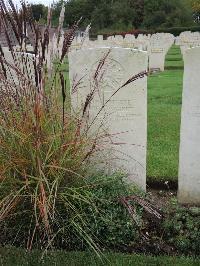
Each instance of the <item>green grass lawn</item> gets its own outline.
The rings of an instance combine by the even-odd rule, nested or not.
[[[34,251],[28,254],[25,250],[15,249],[14,248],[10,249],[0,248],[0,266],[40,266],[38,265],[46,266],[52,266],[50,265],[59,266],[100,266],[104,265],[123,266],[140,266],[144,265],[171,266],[200,266],[200,260],[198,259],[180,257],[182,258],[174,257],[153,257],[142,255],[136,255],[116,254],[113,253],[102,256],[102,261],[98,258],[92,253],[70,252],[58,251],[49,253],[41,260],[42,253],[38,251]]]
[[[178,171],[178,164],[180,133],[180,119],[182,95],[183,69],[183,62],[179,47],[173,46],[166,57],[165,71],[160,73],[151,75],[148,80],[148,147],[147,170],[148,180],[149,182],[160,181],[177,181]]]

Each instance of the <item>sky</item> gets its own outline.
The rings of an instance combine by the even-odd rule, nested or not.
[[[46,5],[47,6],[51,4],[52,3],[53,3],[53,0],[26,0],[26,2],[31,3],[35,3],[33,4],[37,3],[36,4],[40,3]],[[13,0],[13,2],[14,4],[19,6],[20,4],[20,0]],[[54,0],[54,1],[55,2],[57,1]]]

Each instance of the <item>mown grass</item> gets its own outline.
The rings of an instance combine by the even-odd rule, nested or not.
[[[177,181],[178,171],[178,159],[180,135],[180,127],[182,94],[183,72],[183,62],[179,47],[173,46],[166,57],[165,71],[161,73],[150,75],[148,82],[148,149],[147,170],[148,180],[149,182],[162,181]]]
[[[13,248],[0,248],[0,265],[3,266],[40,266],[38,265],[49,266],[53,265],[60,266],[96,266],[103,265],[124,266],[128,266],[157,265],[167,266],[171,265],[184,266],[196,266],[200,265],[200,259],[181,257],[154,257],[142,255],[134,255],[118,254],[112,253],[104,255],[101,260],[92,253],[72,252],[66,252],[62,251],[50,252],[41,259],[42,255],[42,251],[33,251],[29,253],[24,250],[17,249]]]

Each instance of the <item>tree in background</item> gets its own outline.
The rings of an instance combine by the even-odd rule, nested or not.
[[[144,5],[144,20],[142,25],[146,28],[151,29],[170,27],[189,26],[193,23],[192,16],[192,9],[187,0],[144,0],[145,4]]]
[[[47,16],[48,8],[42,4],[31,4],[32,14],[34,19],[39,22],[39,21],[44,22],[46,21]]]
[[[145,1],[143,0],[129,0],[130,4],[130,7],[133,11],[134,9],[134,15],[132,19],[133,19],[133,24],[135,28],[139,28],[142,24],[144,19],[144,15]]]
[[[85,26],[91,22],[92,24],[92,30],[96,31],[108,29],[115,30],[124,30],[136,28],[140,26],[143,20],[144,6],[144,0],[122,0],[124,1],[118,0],[69,0],[66,4],[66,16],[65,25],[73,23],[74,19],[76,20],[82,16],[83,18],[83,26]],[[59,3],[56,5],[60,5]]]
[[[116,31],[125,31],[142,28],[145,29],[151,29],[155,30],[159,28],[187,26],[191,26],[194,22],[193,16],[194,12],[197,21],[200,17],[200,0],[68,0],[65,4],[66,5],[66,9],[64,25],[66,27],[70,26],[81,17],[83,18],[82,23],[82,27],[85,28],[90,22],[92,25],[92,29],[93,33]],[[53,25],[57,25],[59,15],[63,1],[61,0],[53,5]],[[46,11],[47,10],[40,5],[33,5],[33,13],[36,20],[41,19]],[[191,1],[194,3],[191,5]]]
[[[196,23],[200,23],[200,0],[191,0],[191,5],[192,7],[194,20]]]

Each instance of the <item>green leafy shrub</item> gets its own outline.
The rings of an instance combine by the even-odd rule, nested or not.
[[[178,251],[187,255],[200,255],[200,208],[187,208],[178,206],[175,201],[166,212],[167,216],[163,224],[164,232],[164,236],[167,242],[168,243],[175,246]]]
[[[133,186],[127,185],[123,180],[122,176],[118,175],[114,175],[110,177],[106,177],[96,178],[100,180],[99,186],[95,186],[93,189],[94,201],[97,208],[95,212],[90,209],[86,211],[90,228],[94,233],[99,240],[99,244],[104,248],[111,249],[115,249],[122,250],[134,245],[137,241],[140,236],[139,231],[140,227],[134,222],[132,218],[124,207],[120,201],[120,197],[125,196],[134,195],[138,195],[142,196],[141,192],[137,188]],[[142,223],[142,208],[135,203],[136,214],[140,224]]]

